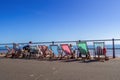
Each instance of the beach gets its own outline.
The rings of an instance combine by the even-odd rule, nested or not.
[[[38,60],[34,60],[16,59],[12,59],[0,58],[0,79],[3,80],[114,80],[119,80],[120,78],[120,68],[119,70],[120,64],[120,59],[110,59],[109,61],[101,62],[96,61],[92,62],[87,62],[87,63],[79,61],[73,61],[69,62],[61,61],[49,61],[43,60],[45,61]]]

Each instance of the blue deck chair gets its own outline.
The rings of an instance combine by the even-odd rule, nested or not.
[[[54,57],[58,58],[62,58],[61,57],[60,47],[57,45],[50,45],[50,49],[51,49],[54,55]]]

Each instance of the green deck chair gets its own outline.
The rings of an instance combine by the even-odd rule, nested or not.
[[[79,42],[77,43],[78,49],[79,51],[82,58],[83,58],[82,55],[86,55],[85,56],[86,59],[90,59],[90,56],[87,44],[86,42]]]

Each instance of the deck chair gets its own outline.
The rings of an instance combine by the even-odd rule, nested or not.
[[[42,54],[42,58],[49,58],[53,57],[52,50],[49,50],[48,46],[44,45],[39,45],[39,48]]]
[[[87,44],[86,42],[79,42],[77,43],[78,49],[79,51],[81,56],[80,56],[83,60],[88,59],[90,59],[90,55]]]
[[[11,47],[5,46],[6,50],[7,48],[7,53],[5,57],[8,58],[12,58],[15,53],[15,50],[10,48]]]
[[[51,49],[54,55],[54,58],[61,59],[62,57],[62,55],[60,49],[58,45],[50,45],[50,49]]]
[[[28,58],[29,57],[30,59],[30,46],[29,45],[25,45],[24,47],[23,45],[23,52],[22,50],[23,54],[23,58]]]
[[[37,58],[38,50],[37,46],[30,46],[30,53],[29,58],[34,57],[32,58]]]
[[[45,45],[39,45],[39,47],[41,51],[43,57],[46,57],[46,51],[48,47]]]
[[[105,43],[103,42],[94,42],[94,47],[95,59],[101,60],[105,60],[109,57],[107,57],[105,52],[104,54]]]
[[[63,53],[62,52],[62,57],[66,59],[75,58],[74,54],[71,49],[69,45],[67,44],[62,44],[59,46],[61,46]],[[66,54],[63,54],[64,53]]]

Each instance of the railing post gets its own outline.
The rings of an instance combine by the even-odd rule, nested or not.
[[[52,45],[54,45],[54,41],[52,41]]]
[[[115,47],[114,38],[112,39],[113,49],[113,58],[115,58]]]
[[[77,41],[80,42],[81,42],[81,40]]]

